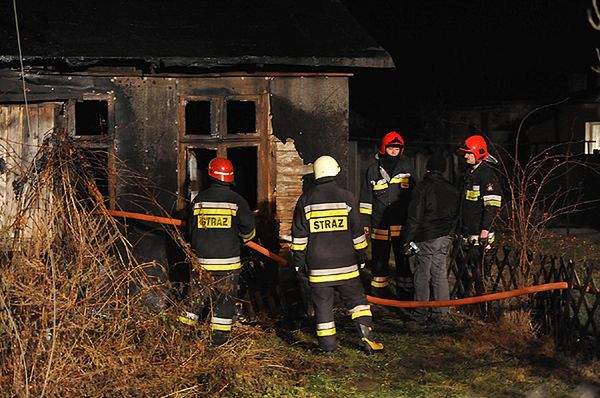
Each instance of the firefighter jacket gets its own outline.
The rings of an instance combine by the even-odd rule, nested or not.
[[[317,284],[321,286],[333,286],[341,284],[350,279],[359,277],[359,270],[357,260],[365,257],[364,250],[368,244],[364,234],[354,196],[348,191],[336,185],[334,177],[325,177],[316,180],[316,185],[300,196],[295,208],[292,229],[292,249],[296,267],[306,270],[310,284]]]
[[[462,208],[462,219],[461,234],[465,237],[479,235],[481,230],[490,230],[494,219],[500,208],[502,199],[500,186],[496,178],[494,170],[484,161],[477,166],[467,171],[465,176],[463,197],[461,198]]]
[[[369,166],[361,188],[360,201],[360,211],[363,226],[372,227],[372,239],[387,240],[400,235],[400,231],[406,220],[411,191],[414,184],[414,174],[412,165],[406,157],[400,156],[391,175],[386,172],[380,161]]]
[[[198,261],[201,267],[207,271],[220,272],[235,271],[241,269],[240,245],[247,242],[255,236],[255,220],[247,202],[244,198],[232,190],[228,184],[213,182],[209,188],[199,193],[194,199],[187,223],[187,230],[192,248],[198,256]]]
[[[408,217],[405,236],[406,242],[422,242],[448,235],[454,227],[457,220],[459,207],[459,193],[458,189],[448,182],[438,170],[427,173],[423,181],[417,184],[412,194],[411,201],[408,211]]]

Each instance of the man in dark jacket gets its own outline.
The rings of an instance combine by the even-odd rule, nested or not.
[[[360,211],[365,232],[371,230],[372,254],[372,271],[371,294],[378,297],[385,297],[390,295],[388,275],[389,271],[390,245],[394,252],[397,286],[397,296],[402,299],[410,299],[413,293],[412,276],[410,269],[402,251],[402,230],[405,224],[411,191],[414,183],[414,174],[411,162],[403,155],[404,149],[404,141],[401,135],[396,132],[390,132],[383,137],[380,145],[378,161],[368,167],[361,189],[360,200]]]
[[[211,273],[216,281],[213,314],[211,320],[212,340],[213,344],[220,345],[226,342],[232,327],[239,275],[241,268],[240,245],[247,242],[255,236],[255,220],[247,201],[241,196],[230,189],[234,181],[234,170],[230,161],[223,158],[215,158],[209,163],[208,174],[211,180],[211,184],[209,188],[199,193],[192,202],[192,211],[189,215],[187,223],[187,230],[192,248],[198,257],[197,262],[202,269]]]
[[[461,199],[462,207],[461,233],[464,245],[467,250],[466,263],[471,269],[477,294],[485,291],[483,283],[483,260],[482,256],[491,246],[495,239],[492,229],[493,222],[500,209],[502,198],[500,187],[494,171],[486,160],[491,159],[485,139],[477,134],[465,139],[464,147],[460,148],[464,155],[467,166],[464,183],[464,191]],[[469,281],[465,285],[466,294],[470,290]]]
[[[407,231],[405,237],[408,243],[404,247],[407,255],[416,254],[415,259],[411,262],[414,279],[414,301],[420,301],[441,300],[449,300],[449,290],[447,274],[447,257],[451,242],[450,234],[455,225],[459,206],[459,194],[457,189],[444,179],[442,174],[446,168],[446,159],[440,154],[434,154],[429,159],[426,166],[427,172],[422,182],[417,185],[414,191],[408,213]],[[426,321],[431,314],[433,320],[439,319],[448,313],[448,307],[439,307],[430,309],[417,307],[413,312],[412,317],[415,322],[420,323]],[[432,288],[430,293],[430,282]]]
[[[371,336],[372,314],[359,278],[359,268],[366,261],[365,249],[368,243],[359,218],[359,214],[353,195],[336,184],[335,179],[340,170],[337,160],[329,156],[321,156],[314,163],[315,185],[300,196],[295,208],[292,229],[292,248],[296,270],[307,274],[316,315],[316,330],[319,346],[325,353],[332,353],[336,347],[336,332],[333,309],[335,290],[339,293],[341,299],[346,306],[359,334],[364,350],[368,353],[383,349],[383,345],[374,341]]]

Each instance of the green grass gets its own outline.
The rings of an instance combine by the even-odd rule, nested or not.
[[[269,334],[264,343],[286,357],[288,367],[294,371],[269,380],[269,388],[254,391],[250,388],[240,388],[234,396],[303,397],[489,397],[570,397],[579,385],[594,382],[599,373],[593,370],[591,374],[579,373],[583,369],[597,369],[597,364],[573,366],[546,355],[544,350],[540,351],[539,342],[493,325],[457,318],[457,325],[450,328],[430,328],[411,334],[406,331],[398,314],[387,310],[376,310],[377,337],[385,344],[385,351],[369,357],[361,352],[351,324],[344,321],[342,313],[336,320],[338,331],[338,351],[331,357],[320,355],[316,349],[316,340],[308,328],[290,331],[284,339],[273,332]]]

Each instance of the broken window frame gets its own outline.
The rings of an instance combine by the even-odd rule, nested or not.
[[[177,168],[178,174],[178,189],[177,210],[184,210],[187,205],[187,157],[188,149],[201,148],[217,151],[217,157],[227,157],[227,148],[257,146],[257,152],[257,211],[263,213],[271,211],[269,206],[262,205],[271,202],[271,172],[269,166],[269,147],[268,120],[269,116],[268,105],[268,94],[257,95],[253,94],[250,95],[238,95],[206,96],[186,95],[180,97],[178,113],[178,164]],[[227,134],[227,121],[226,106],[228,100],[255,101],[255,133],[241,133]],[[211,136],[186,134],[185,117],[185,107],[188,101],[211,101]]]
[[[68,118],[67,127],[69,134],[80,147],[87,149],[91,149],[106,150],[108,161],[107,168],[108,190],[108,197],[105,203],[109,209],[116,209],[116,160],[115,137],[115,120],[114,97],[108,94],[90,93],[82,96],[81,100],[86,101],[107,101],[108,114],[107,115],[107,129],[106,134],[90,135],[76,135],[76,104],[77,100],[73,99],[67,101],[66,105]]]
[[[180,136],[187,137],[193,139],[205,139],[211,137],[218,137],[218,127],[215,123],[216,118],[218,118],[219,105],[215,97],[205,96],[186,96],[181,98],[179,107],[180,109],[179,126],[184,127],[180,131]],[[210,102],[210,119],[211,129],[210,134],[200,134],[186,133],[187,128],[186,123],[186,107],[189,102],[201,102],[199,101]]]
[[[259,120],[258,113],[259,96],[239,95],[234,96],[228,96],[224,98],[223,106],[222,111],[222,119],[221,125],[224,126],[223,137],[226,139],[232,139],[241,137],[252,136],[256,136],[258,133],[258,128]],[[248,102],[253,102],[255,105],[255,118],[254,122],[255,130],[254,132],[246,132],[230,133],[228,123],[228,115],[227,104],[229,101]]]

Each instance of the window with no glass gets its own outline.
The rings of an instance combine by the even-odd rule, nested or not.
[[[256,133],[256,105],[255,101],[243,100],[227,100],[227,106],[226,110],[227,114],[227,134],[251,134]]]
[[[201,100],[199,101],[188,101],[185,106],[185,135],[211,135],[211,102],[208,100]]]
[[[246,199],[251,209],[257,209],[258,175],[258,165],[257,163],[258,155],[256,146],[250,146],[246,147],[233,147],[227,148],[227,157],[232,163],[234,168],[235,180],[234,190]]]
[[[108,132],[108,100],[84,100],[75,102],[75,134],[79,136],[89,136],[106,135]]]

